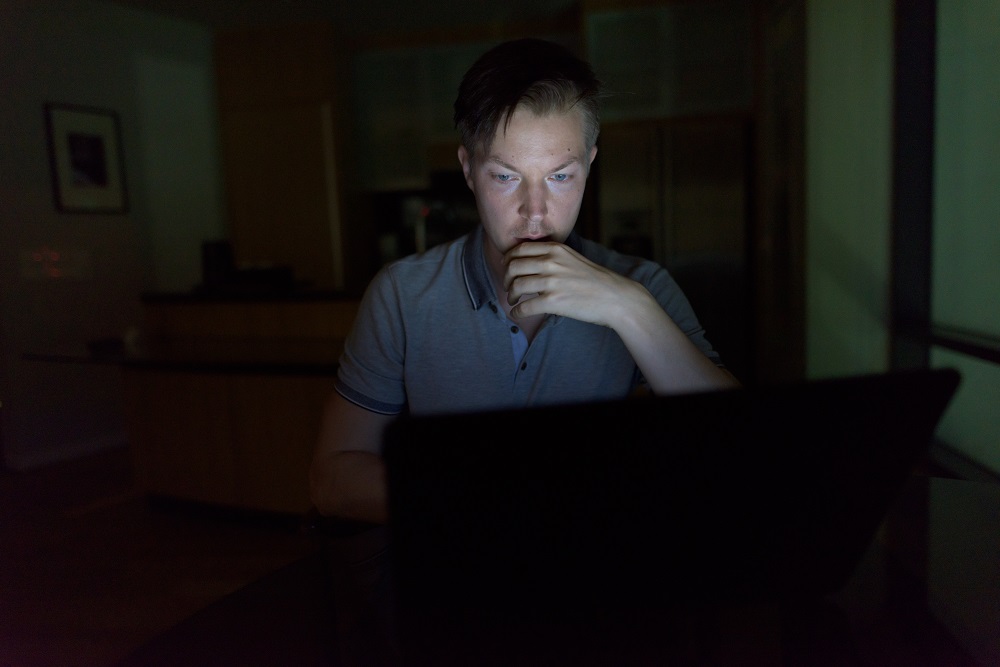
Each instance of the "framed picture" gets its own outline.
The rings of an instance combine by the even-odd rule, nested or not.
[[[125,184],[118,114],[108,110],[66,104],[46,103],[45,109],[50,161],[55,202],[59,211],[70,213],[124,213],[127,209],[127,196]]]

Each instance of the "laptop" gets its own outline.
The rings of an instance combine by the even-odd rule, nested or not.
[[[410,664],[486,664],[514,643],[600,635],[694,606],[761,603],[824,596],[843,589],[920,458],[927,452],[937,425],[960,380],[952,369],[923,369],[758,388],[469,414],[401,417],[390,425],[384,438],[390,517],[390,566],[401,649]]]

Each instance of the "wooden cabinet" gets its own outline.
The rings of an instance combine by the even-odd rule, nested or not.
[[[296,280],[320,289],[362,290],[374,271],[373,235],[366,225],[353,223],[346,211],[355,210],[351,173],[342,166],[351,162],[351,143],[347,140],[345,88],[340,75],[347,57],[339,51],[332,27],[323,23],[218,32],[215,43],[221,146],[231,238],[237,266],[255,268],[270,266],[291,267]]]
[[[751,122],[748,114],[725,116],[612,123],[603,125],[595,174],[599,189],[598,205],[602,243],[623,252],[652,259],[669,268],[690,300],[710,339],[732,371],[747,381],[752,371],[752,291],[747,251],[751,228]]]
[[[602,132],[596,170],[601,241],[655,258],[670,268],[691,300],[712,342],[745,383],[792,381],[803,376],[804,350],[802,231],[804,6],[803,2],[722,0],[715,2],[671,2],[667,0],[583,0],[584,26],[588,57],[606,88],[602,105]]]
[[[262,375],[248,375],[232,377],[230,389],[233,423],[235,497],[237,504],[297,512],[307,510],[311,504],[308,498],[308,470],[319,435],[323,408],[332,391],[333,379],[328,376],[323,377]]]
[[[126,367],[123,372],[124,382],[126,429],[138,483],[141,489],[151,494],[229,505],[236,495],[236,484],[233,466],[232,418],[227,377],[218,375],[136,370]]]
[[[128,368],[124,369],[127,427],[137,479],[142,489],[149,494],[247,509],[304,514],[310,507],[308,491],[308,469],[319,432],[323,404],[332,390],[332,377],[271,374],[203,373],[157,369]]]
[[[143,329],[147,338],[154,340],[188,340],[207,339],[272,341],[277,339],[307,341],[327,341],[333,346],[339,346],[350,330],[361,302],[354,299],[314,299],[255,301],[216,301],[160,299],[152,297],[143,305]]]
[[[323,407],[332,390],[337,360],[358,305],[358,301],[238,302],[165,302],[146,304],[146,352],[124,365],[126,427],[139,486],[149,494],[247,509],[301,514],[310,508],[307,474],[320,429]]]
[[[666,265],[684,260],[711,255],[742,263],[745,254],[750,192],[750,121],[747,115],[605,124],[602,130],[597,171],[602,244],[648,257]]]
[[[329,103],[305,103],[300,105],[261,109],[231,110],[226,114],[222,132],[232,244],[237,261],[244,266],[291,266],[297,279],[321,288],[343,288],[346,283],[343,238],[336,180],[336,154],[332,134],[333,117]]]

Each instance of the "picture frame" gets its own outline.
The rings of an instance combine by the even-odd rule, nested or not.
[[[119,118],[115,111],[72,104],[45,103],[45,116],[54,198],[57,210],[66,213],[91,213],[120,214],[127,212],[128,204],[124,173],[124,163]]]

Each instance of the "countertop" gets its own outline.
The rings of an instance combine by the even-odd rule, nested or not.
[[[67,344],[25,353],[22,358],[29,361],[118,365],[130,369],[217,373],[252,373],[308,375],[335,375],[343,345],[342,339],[304,338],[218,337],[191,337],[143,341],[131,346],[114,339],[75,344]]]
[[[361,294],[342,291],[302,289],[284,290],[242,290],[238,289],[218,290],[206,290],[197,289],[187,292],[148,292],[141,294],[141,301],[145,304],[213,303],[329,302],[344,301],[356,301],[361,298]]]

